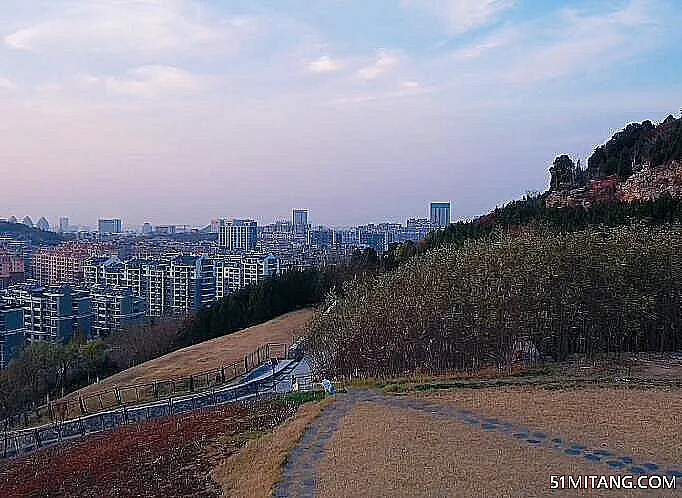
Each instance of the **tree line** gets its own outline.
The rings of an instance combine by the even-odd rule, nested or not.
[[[356,376],[394,376],[416,371],[438,371],[507,363],[514,342],[525,339],[532,340],[543,356],[562,361],[574,354],[586,355],[646,351],[674,351],[682,348],[682,263],[678,255],[682,249],[682,227],[678,225],[658,227],[632,225],[616,228],[592,227],[583,231],[564,233],[546,230],[517,234],[496,233],[488,239],[438,247],[406,263],[393,272],[378,274],[367,280],[345,282],[343,296],[331,294],[313,319],[307,341],[318,365],[325,375]]]

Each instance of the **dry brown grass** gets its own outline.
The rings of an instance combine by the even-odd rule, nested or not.
[[[271,433],[248,442],[246,446],[236,455],[218,464],[211,473],[211,477],[220,485],[225,496],[251,498],[272,496],[276,485],[280,479],[282,467],[289,452],[301,438],[307,426],[317,418],[325,407],[334,398],[328,398],[320,402],[304,404],[299,408],[295,417]]]
[[[460,390],[434,393],[425,395],[427,399],[455,405],[459,408],[535,428],[595,447],[604,446],[622,455],[675,465],[682,461],[682,411],[680,407],[680,391],[629,389],[613,387],[571,389],[554,391],[537,388],[520,388],[507,387],[476,390]]]
[[[121,372],[105,379],[98,384],[93,384],[69,395],[64,399],[72,399],[119,386],[150,383],[156,380],[164,380],[184,377],[219,368],[223,365],[228,365],[240,360],[263,344],[270,343],[290,343],[304,332],[305,326],[312,316],[312,309],[303,309],[286,314],[262,324],[258,325],[218,338],[179,350]]]
[[[489,497],[578,496],[652,496],[648,494],[621,490],[612,492],[578,490],[562,491],[549,489],[549,475],[609,474],[582,460],[569,457],[546,450],[529,447],[514,440],[473,428],[454,420],[444,419],[404,409],[390,408],[376,403],[366,402],[360,404],[347,416],[331,441],[327,456],[321,463],[318,489],[320,497]]]

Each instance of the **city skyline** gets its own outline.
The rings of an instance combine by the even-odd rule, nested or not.
[[[218,216],[193,225],[181,222],[176,223],[156,222],[152,220],[146,220],[141,223],[128,222],[124,217],[115,217],[106,218],[98,217],[90,223],[75,223],[71,217],[59,215],[52,223],[52,217],[45,217],[50,225],[50,231],[74,231],[83,227],[87,227],[93,232],[99,231],[100,222],[120,221],[124,232],[133,228],[142,230],[145,224],[155,228],[159,227],[176,226],[198,228],[205,228],[215,221],[242,220],[246,219],[256,221],[259,227],[284,222],[296,225],[284,215],[270,216],[265,219],[246,216]],[[410,220],[428,220],[433,202],[429,202],[424,209],[424,212],[415,214],[399,220],[394,216],[382,220],[368,219],[354,225],[330,224],[321,219],[313,223],[309,220],[310,210],[306,209],[292,209],[291,213],[305,212],[305,217],[308,222],[307,225],[312,227],[319,226],[325,226],[331,228],[349,228],[355,226],[380,223],[406,223]],[[0,214],[0,219],[8,219],[12,216],[17,223],[23,223],[25,218],[34,218],[30,215],[22,216]],[[61,230],[62,220],[66,221],[66,226],[69,230]],[[454,217],[452,222],[458,221]],[[35,227],[36,223],[30,225]],[[449,200],[447,204],[452,204]]]
[[[376,220],[396,221],[419,215],[430,198],[456,201],[455,219],[476,217],[527,192],[546,189],[549,167],[555,156],[565,153],[584,160],[598,144],[631,121],[659,120],[678,112],[682,68],[679,64],[682,12],[675,0],[615,0],[610,2],[502,0],[401,0],[312,2],[152,0],[6,1],[0,7],[0,157],[5,188],[2,208],[17,216],[47,217],[53,227],[60,216],[68,216],[73,223],[94,226],[98,217],[119,217],[129,224],[181,222],[198,225],[223,214],[268,221],[303,205],[328,225],[349,226]]]

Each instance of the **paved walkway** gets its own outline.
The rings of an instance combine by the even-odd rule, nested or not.
[[[459,410],[454,406],[441,404],[419,399],[388,396],[375,390],[357,389],[340,395],[306,431],[299,445],[290,452],[283,473],[282,479],[276,493],[276,497],[313,497],[317,494],[319,479],[319,463],[324,458],[331,439],[343,420],[355,407],[359,402],[368,401],[390,407],[412,410],[435,417],[458,421],[467,425],[474,429],[492,433],[501,438],[513,439],[541,451],[554,452],[554,457],[571,457],[595,465],[595,474],[607,474],[611,472],[621,472],[634,475],[664,475],[677,478],[678,491],[682,491],[682,469],[666,467],[654,462],[636,462],[631,456],[618,454],[603,448],[591,448],[579,442],[526,427],[518,426],[501,420],[486,418],[468,411]]]

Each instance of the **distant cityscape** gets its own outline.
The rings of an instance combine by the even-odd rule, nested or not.
[[[124,230],[123,219],[98,219],[97,230],[70,224],[68,217],[60,217],[55,227],[43,216],[35,224],[28,215],[20,223],[14,215],[0,221],[60,233],[66,240],[55,246],[39,245],[15,236],[0,234],[0,369],[4,369],[28,342],[68,342],[77,336],[84,340],[101,338],[145,319],[188,316],[210,306],[218,300],[244,287],[285,272],[346,263],[357,250],[372,249],[380,254],[388,250],[391,244],[424,239],[431,230],[447,227],[451,221],[451,204],[447,202],[431,202],[429,208],[429,218],[409,218],[405,225],[398,223],[369,224],[340,229],[321,225],[311,226],[307,209],[294,209],[290,221],[284,220],[261,226],[253,219],[217,218],[201,228],[184,225],[153,225],[147,221],[139,230]]]

